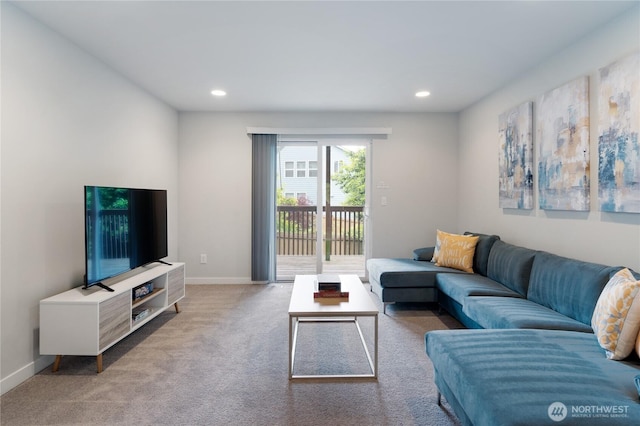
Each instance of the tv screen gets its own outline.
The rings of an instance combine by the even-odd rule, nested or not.
[[[84,198],[85,202],[85,287],[100,283],[104,280],[156,261],[168,256],[167,227],[167,190],[140,189],[94,186],[85,186]]]

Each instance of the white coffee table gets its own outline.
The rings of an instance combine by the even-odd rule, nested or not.
[[[313,297],[317,275],[296,275],[294,283],[289,308],[289,379],[312,378],[377,378],[378,364],[378,309],[365,289],[357,275],[340,275],[342,291],[349,291],[349,300],[327,300],[319,301]],[[353,322],[356,326],[371,369],[371,374],[349,374],[297,375],[293,374],[299,322]],[[359,322],[357,317],[374,317],[374,355],[372,359],[366,344]]]

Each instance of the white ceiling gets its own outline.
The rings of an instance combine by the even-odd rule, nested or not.
[[[561,51],[595,29],[637,5],[639,1],[350,1],[308,1],[286,2],[258,1],[54,1],[13,1],[24,11],[61,34],[164,102],[182,111],[459,111],[511,81],[541,61]],[[229,92],[225,98],[214,98],[209,93],[216,87]],[[413,95],[417,90],[430,90],[431,97],[419,99]]]

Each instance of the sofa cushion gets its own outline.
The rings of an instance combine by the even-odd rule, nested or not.
[[[640,365],[628,361],[614,362],[606,359],[593,334],[551,330],[445,330],[428,332],[425,337],[426,351],[434,366],[436,384],[461,419],[474,426],[575,424],[630,425],[640,417],[640,406],[633,378],[640,373]],[[567,409],[564,421],[556,423],[549,418],[549,407],[555,402],[561,402]],[[617,416],[602,414],[598,417],[586,418],[585,412],[594,406],[604,410],[619,409]]]
[[[476,247],[475,252],[473,266],[473,271],[484,276],[487,276],[487,265],[490,252],[493,245],[496,241],[500,240],[500,237],[496,235],[490,235],[466,231],[464,235],[474,235],[479,237]]]
[[[494,329],[523,328],[532,329],[546,329],[565,330],[592,333],[592,327],[548,308],[523,298],[483,296],[479,297],[473,296],[465,299],[463,306],[463,312],[483,328]]]
[[[633,351],[635,342],[640,328],[640,281],[636,279],[629,269],[624,268],[612,277],[606,285],[597,302],[593,315],[591,323],[601,347],[606,350],[607,358],[617,360],[626,358]]]
[[[441,243],[439,252],[436,263],[437,266],[449,267],[471,273],[473,272],[473,262],[478,236],[449,234],[441,238]]]
[[[591,325],[591,321],[598,298],[611,275],[621,268],[612,267],[563,257],[545,252],[537,252],[533,265],[527,298],[533,301],[586,324]]]
[[[441,272],[464,273],[462,271],[450,268],[440,267],[430,262],[418,261],[403,258],[395,259],[376,258],[367,260],[367,267],[370,279],[376,280],[382,287],[435,287],[435,278],[436,274]]]
[[[520,294],[508,288],[497,282],[478,274],[439,274],[436,278],[436,285],[439,291],[445,294],[463,306],[465,298],[469,296],[491,296],[514,297],[523,298]]]
[[[499,240],[494,242],[488,257],[487,270],[487,276],[526,297],[533,261],[537,251],[509,244]]]
[[[435,247],[424,247],[422,248],[418,248],[414,250],[413,251],[413,260],[424,261],[430,261],[433,257]]]

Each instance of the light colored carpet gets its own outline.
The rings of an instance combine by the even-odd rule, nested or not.
[[[0,421],[2,425],[387,425],[457,425],[458,421],[447,405],[437,406],[432,366],[424,350],[424,332],[435,329],[461,328],[460,324],[445,313],[438,315],[427,306],[401,304],[389,307],[386,315],[379,315],[379,379],[288,381],[288,307],[292,284],[278,283],[266,285],[237,285],[187,286],[187,296],[180,302],[181,314],[170,309],[103,354],[104,372],[95,374],[95,357],[63,357],[59,372],[52,374],[49,367],[0,398]],[[367,372],[366,359],[353,324],[301,324],[295,370],[297,374],[323,372]],[[372,333],[373,321],[363,317],[363,331],[367,337]],[[378,298],[369,293],[379,306]]]

